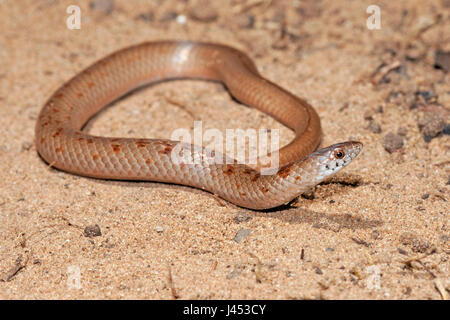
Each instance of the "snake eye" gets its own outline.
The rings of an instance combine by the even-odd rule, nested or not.
[[[334,156],[338,159],[342,159],[344,157],[345,153],[341,150],[336,150],[334,154]]]

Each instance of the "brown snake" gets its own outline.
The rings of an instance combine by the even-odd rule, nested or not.
[[[39,155],[53,167],[72,173],[85,176],[108,179],[157,181],[186,185],[206,190],[239,206],[255,209],[267,209],[287,203],[346,166],[355,158],[362,148],[361,142],[350,141],[333,145],[316,151],[321,139],[320,120],[315,110],[306,102],[260,76],[251,59],[242,52],[224,45],[183,41],[162,41],[145,43],[120,50],[102,59],[75,76],[55,92],[41,110],[36,125],[36,144]],[[269,175],[261,174],[260,169],[245,164],[212,162],[178,163],[172,161],[171,154],[177,146],[195,157],[205,157],[210,154],[208,149],[194,147],[177,141],[153,139],[115,138],[89,135],[81,130],[85,123],[102,108],[135,88],[157,81],[180,78],[190,78],[219,81],[225,85],[233,97],[245,104],[256,108],[270,115],[295,132],[296,136],[294,140],[279,150],[279,170]]]

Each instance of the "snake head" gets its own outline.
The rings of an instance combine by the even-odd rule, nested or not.
[[[349,141],[341,143],[335,144],[322,149],[318,150],[310,155],[309,158],[315,161],[316,179],[317,179],[316,183],[319,183],[328,177],[334,174],[342,169],[348,165],[360,152],[362,150],[363,144],[359,142],[355,141]]]

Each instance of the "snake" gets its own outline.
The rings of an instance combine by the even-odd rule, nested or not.
[[[348,165],[362,151],[363,143],[356,141],[346,141],[318,149],[322,136],[320,119],[314,108],[307,102],[263,77],[249,56],[240,50],[223,44],[203,42],[170,40],[144,42],[118,50],[92,64],[66,82],[53,93],[42,108],[36,120],[35,133],[36,150],[42,159],[52,167],[72,174],[101,179],[137,181],[149,181],[183,185],[200,189],[241,207],[257,210],[271,209],[287,204]],[[219,82],[224,85],[232,97],[246,106],[255,108],[269,115],[294,132],[295,136],[293,140],[276,151],[278,166],[269,173],[264,173],[264,163],[258,160],[256,166],[229,159],[219,152],[215,153],[205,147],[168,139],[151,139],[95,136],[83,131],[85,124],[102,109],[126,94],[143,86],[173,79],[195,79]],[[175,150],[182,155],[189,155],[175,162],[173,155]],[[204,159],[200,161],[186,161],[182,159]]]

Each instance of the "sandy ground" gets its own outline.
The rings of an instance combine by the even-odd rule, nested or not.
[[[450,278],[449,183],[450,31],[450,1],[310,1],[178,1],[109,1],[3,0],[0,7],[0,299],[70,298],[217,299],[443,299],[449,294]],[[169,184],[107,181],[79,177],[54,170],[40,159],[34,146],[34,127],[37,115],[48,97],[65,81],[96,60],[120,48],[145,41],[162,39],[190,39],[225,43],[249,53],[264,76],[310,102],[320,114],[324,131],[323,146],[353,138],[364,143],[364,151],[350,166],[306,196],[299,197],[290,207],[264,212],[246,210],[218,200],[206,192]],[[283,145],[294,135],[271,118],[236,102],[220,84],[188,80],[158,84],[120,100],[90,122],[86,130],[94,134],[135,137],[169,137],[176,128],[191,128],[194,120],[202,120],[206,128],[280,128]],[[81,30],[68,30],[66,8],[75,1],[81,7]],[[369,30],[366,25],[368,4],[377,4],[381,9],[381,30]]]

